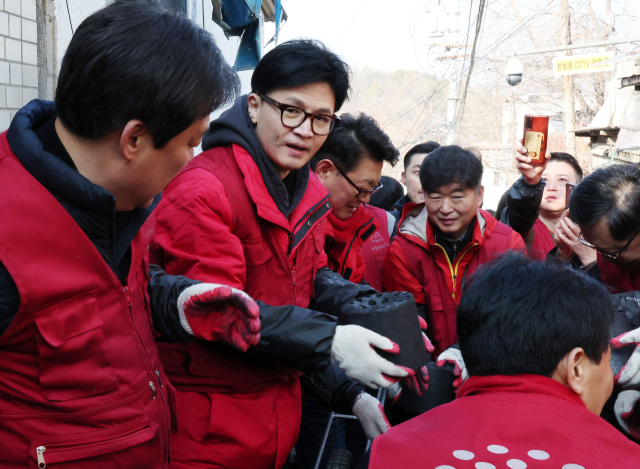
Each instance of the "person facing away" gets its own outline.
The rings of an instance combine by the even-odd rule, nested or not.
[[[576,186],[571,197],[568,217],[579,227],[579,243],[597,253],[596,274],[592,268],[588,273],[599,278],[617,294],[619,319],[612,345],[614,346],[612,363],[617,395],[612,412],[621,428],[636,440],[640,440],[640,235],[640,169],[631,165],[611,165],[596,170]]]
[[[613,377],[610,365],[610,330],[614,317],[613,297],[603,285],[585,274],[564,265],[531,260],[517,254],[508,254],[479,269],[465,287],[459,307],[457,325],[460,348],[470,377],[459,389],[456,399],[390,430],[373,441],[368,466],[364,461],[360,467],[388,469],[425,466],[447,468],[487,467],[524,469],[528,467],[554,467],[568,469],[607,467],[631,468],[640,466],[640,449],[598,416],[613,388]]]
[[[525,147],[517,145],[516,151],[517,167],[522,175],[512,186],[507,193],[506,206],[498,215],[499,220],[510,226],[522,236],[531,257],[542,261],[552,249],[562,262],[570,262],[572,252],[581,266],[589,266],[596,260],[594,252],[577,241],[578,228],[571,220],[563,216],[567,207],[565,199],[567,183],[576,184],[583,179],[583,171],[575,157],[567,153],[555,152],[547,154],[547,158],[543,164],[531,164],[531,159],[527,156]],[[573,248],[567,252],[566,246]],[[554,250],[558,243],[560,248]]]
[[[397,235],[392,242],[385,263],[383,277],[386,291],[407,291],[413,293],[419,313],[428,325],[427,334],[433,344],[437,356],[457,342],[456,326],[456,310],[466,278],[481,265],[507,250],[524,248],[523,238],[509,227],[499,222],[488,213],[480,208],[483,199],[482,174],[482,164],[476,155],[455,145],[439,147],[423,160],[420,170],[420,178],[426,202],[419,204],[405,204]]]
[[[394,178],[390,176],[382,175],[380,181],[382,184],[382,188],[371,196],[368,205],[380,208],[389,212],[395,211],[394,205],[404,194],[404,189],[402,184]]]
[[[384,262],[395,226],[395,219],[384,210],[368,205],[370,197],[381,188],[381,171],[385,161],[392,166],[397,162],[399,152],[373,118],[364,114],[357,115],[343,114],[339,126],[331,133],[322,147],[311,160],[311,165],[317,177],[330,194],[329,200],[333,208],[327,219],[325,227],[325,252],[328,258],[328,267],[341,275],[344,279],[357,283],[365,281],[379,291],[383,291],[382,274]]]
[[[350,377],[367,387],[383,387],[411,374],[379,356],[372,347],[395,352],[397,345],[382,336],[355,325],[336,326],[343,304],[360,296],[377,293],[369,286],[350,283],[327,268],[327,258],[324,252],[325,224],[331,208],[327,191],[309,169],[309,162],[340,120],[334,113],[341,108],[349,92],[349,67],[319,42],[304,39],[280,44],[262,58],[251,77],[252,93],[241,97],[211,125],[203,141],[204,152],[192,161],[169,185],[158,208],[155,234],[151,243],[152,258],[169,273],[230,286],[257,300],[261,322],[260,341],[243,354],[236,350],[198,340],[186,344],[163,343],[159,345],[162,362],[176,388],[181,431],[172,435],[172,463],[174,468],[207,467],[249,468],[282,467],[298,437],[301,409],[300,372],[325,371],[332,360]]]
[[[160,192],[191,158],[207,128],[210,113],[235,97],[240,82],[209,34],[184,17],[141,2],[116,2],[86,18],[75,32],[63,57],[54,102],[34,100],[18,111],[7,132],[0,135],[0,319],[0,467],[5,468],[44,467],[109,468],[169,467],[169,432],[176,423],[173,390],[163,370],[154,339],[177,341],[190,339],[180,321],[179,309],[189,312],[193,304],[185,299],[194,287],[210,293],[214,290],[188,278],[167,276],[163,270],[149,266],[148,245],[153,229],[153,212],[160,199]],[[212,340],[224,340],[241,346],[258,341],[259,319],[256,310],[223,309],[219,300],[201,298],[198,302],[198,315],[212,320],[208,332]],[[229,330],[239,333],[233,341]]]
[[[402,214],[403,208],[406,203],[424,203],[424,195],[420,179],[420,168],[422,163],[429,153],[440,147],[439,143],[432,141],[428,141],[423,143],[416,145],[409,150],[404,157],[403,162],[404,170],[401,176],[401,181],[406,187],[406,194],[395,202],[393,214],[399,222]]]

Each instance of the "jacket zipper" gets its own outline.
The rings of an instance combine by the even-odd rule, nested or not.
[[[437,246],[442,250],[446,260],[449,266],[452,279],[452,285],[453,287],[452,296],[454,300],[456,297],[456,288],[457,272],[461,261],[464,257],[465,253],[472,248],[479,245],[475,243],[468,246],[462,251],[461,250],[460,256],[453,257],[455,258],[458,257],[458,259],[455,263],[455,269],[449,259],[445,249],[440,245],[436,243],[435,246]],[[454,253],[455,251],[455,244],[454,246]]]
[[[44,457],[44,452],[46,451],[46,447],[42,446],[40,446],[36,448],[37,455],[38,469],[42,469],[46,468],[46,463]]]
[[[130,291],[127,284],[124,287],[124,292],[127,299],[128,304],[129,308],[129,314],[131,318],[134,328],[137,334],[141,345],[145,348],[144,343],[137,328],[137,326],[133,317],[131,306],[131,300]],[[160,401],[162,401],[162,410],[164,411],[167,422],[171,418],[165,401],[163,396],[161,395]],[[151,390],[153,395],[153,399],[155,400],[157,396],[157,389],[153,381],[149,381],[149,386]],[[169,442],[170,436],[170,428],[168,427],[166,428],[167,434],[167,442]],[[159,370],[156,369],[155,372],[160,383]],[[150,360],[147,356],[147,360],[150,366],[151,364]]]

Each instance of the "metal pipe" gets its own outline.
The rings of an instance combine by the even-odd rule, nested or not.
[[[577,49],[595,47],[618,44],[625,43],[640,42],[640,37],[635,37],[637,38],[604,41],[576,44],[558,46],[552,47],[542,48],[519,52],[514,52],[513,55],[516,56],[532,55],[542,53]]]

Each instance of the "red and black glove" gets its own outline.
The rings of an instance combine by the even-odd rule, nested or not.
[[[259,307],[255,301],[244,292],[228,286],[213,284],[203,283],[190,286],[181,293],[177,303],[181,324],[188,333],[199,339],[210,341],[222,341],[233,345],[244,352],[252,345],[257,345],[260,339],[260,330]]]
[[[415,371],[415,375],[406,377],[404,380],[407,386],[418,395],[421,396],[428,388],[429,374],[426,365]],[[424,332],[423,332],[422,333],[426,350],[431,354],[435,349],[431,342]],[[427,329],[427,322],[420,316],[418,316],[420,328],[424,331]]]

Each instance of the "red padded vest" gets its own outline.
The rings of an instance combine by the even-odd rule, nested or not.
[[[497,222],[484,210],[479,211],[486,219],[495,222],[494,226],[485,228],[481,245],[476,243],[468,245],[456,259],[455,263],[451,267],[451,272],[445,273],[435,259],[434,254],[402,234],[396,237],[403,249],[410,273],[423,285],[425,296],[427,312],[428,334],[432,339],[436,357],[448,347],[457,342],[456,321],[456,311],[461,295],[455,297],[450,290],[445,275],[455,275],[455,285],[460,285],[481,265],[490,261],[498,255],[510,249],[512,229],[504,224]],[[463,260],[468,263],[464,272],[457,272],[457,267]]]
[[[126,288],[122,285],[79,226],[49,192],[28,173],[11,152],[5,133],[0,139],[0,259],[17,285],[20,296],[20,309],[8,329],[0,338],[0,468],[37,468],[39,447],[41,460],[49,467],[105,469],[110,468],[162,468],[168,466],[170,414],[167,379],[162,370],[154,340],[146,290],[148,283],[148,242],[154,228],[151,216],[132,242],[132,261]]]
[[[379,227],[362,245],[362,250],[364,255],[366,268],[364,280],[370,285],[378,291],[384,291],[383,280],[383,269],[386,256],[389,249],[390,241],[388,215],[386,211],[380,208],[367,205],[365,206],[373,216],[379,225]]]

